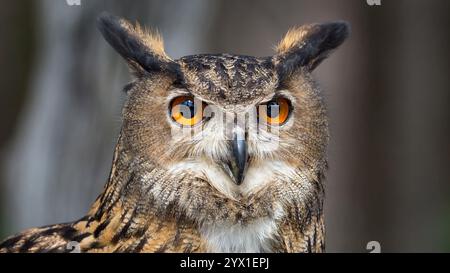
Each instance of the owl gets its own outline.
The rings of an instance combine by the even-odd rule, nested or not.
[[[161,35],[104,12],[98,19],[98,28],[106,40],[125,60],[134,76],[132,82],[126,85],[127,99],[122,112],[122,126],[114,153],[111,171],[104,189],[85,216],[74,222],[30,229],[8,238],[0,244],[0,252],[71,252],[73,245],[82,252],[324,252],[324,174],[327,168],[326,151],[329,136],[326,111],[321,94],[310,73],[349,36],[349,26],[345,21],[306,25],[291,29],[279,43],[273,56],[257,57],[228,54],[203,54],[187,56],[173,61],[165,52]]]

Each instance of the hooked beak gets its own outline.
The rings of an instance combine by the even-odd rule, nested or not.
[[[232,157],[230,161],[227,164],[235,183],[239,185],[243,182],[245,175],[247,167],[248,160],[247,145],[247,141],[243,138],[238,138],[237,134],[234,134],[233,140],[230,141],[230,147],[232,151],[231,153]]]

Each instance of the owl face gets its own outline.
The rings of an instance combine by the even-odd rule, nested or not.
[[[290,31],[278,46],[276,55],[262,58],[227,54],[208,54],[187,56],[176,60],[170,59],[164,52],[161,38],[157,35],[147,33],[123,20],[104,14],[99,20],[99,27],[106,39],[127,61],[136,77],[128,91],[128,100],[123,111],[122,139],[129,156],[137,158],[151,166],[143,172],[151,173],[158,169],[160,179],[152,182],[154,186],[149,192],[149,199],[158,199],[160,204],[176,203],[187,215],[200,215],[203,222],[220,220],[237,221],[248,221],[265,217],[279,217],[286,212],[286,207],[293,203],[308,204],[322,189],[320,178],[326,164],[325,155],[328,138],[327,119],[323,102],[310,73],[331,51],[341,44],[348,34],[348,27],[343,22],[305,26]]]

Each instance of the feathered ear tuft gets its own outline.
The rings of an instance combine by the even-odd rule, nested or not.
[[[298,69],[303,67],[310,71],[314,70],[331,52],[344,42],[345,39],[349,36],[350,30],[349,24],[345,22],[330,22],[332,23],[306,25],[289,30],[285,36],[281,41],[276,48],[277,53],[274,57],[274,62],[277,67],[279,75],[283,78],[287,77]]]
[[[130,66],[138,76],[147,73],[179,73],[179,68],[177,64],[167,56],[164,50],[164,44],[161,35],[155,31],[151,32],[142,28],[137,24],[135,26],[123,19],[112,15],[104,11],[97,19],[97,24],[98,28],[108,43],[128,62]]]
[[[276,47],[276,52],[281,55],[286,54],[293,50],[295,50],[302,46],[301,44],[305,39],[305,38],[309,31],[314,25],[306,25],[304,26],[296,27],[292,28],[287,32],[283,38]]]

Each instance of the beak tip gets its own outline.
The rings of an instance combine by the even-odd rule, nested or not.
[[[230,165],[232,171],[235,184],[240,185],[241,185],[244,180],[247,167],[248,160],[247,145],[246,140],[242,140],[238,139],[235,137],[232,144],[233,158],[233,159]]]
[[[241,185],[244,179],[244,175],[242,174],[241,174],[236,177],[234,183],[235,181],[235,184],[239,186],[240,185]]]

